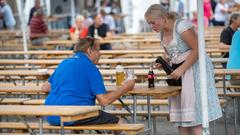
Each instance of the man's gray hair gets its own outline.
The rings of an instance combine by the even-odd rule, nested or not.
[[[237,19],[240,15],[240,13],[238,12],[234,12],[236,13],[232,13],[229,20],[229,25],[231,25],[236,19],[237,21]]]
[[[74,51],[74,53],[81,52],[86,53],[88,48],[91,48],[92,50],[96,49],[98,44],[99,44],[99,41],[96,39],[92,37],[89,37],[85,38],[79,38],[79,39],[74,45],[73,53]]]

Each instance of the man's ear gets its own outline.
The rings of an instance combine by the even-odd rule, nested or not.
[[[92,52],[93,51],[89,48],[87,48],[87,53],[89,56]]]

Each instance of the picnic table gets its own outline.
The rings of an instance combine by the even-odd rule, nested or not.
[[[24,116],[37,116],[39,119],[39,134],[42,135],[43,133],[43,121],[42,117],[49,116],[60,116],[61,122],[61,134],[63,135],[64,133],[64,122],[68,122],[78,120],[84,119],[96,116],[98,115],[100,108],[99,106],[48,106],[42,105],[38,106],[28,105],[0,105],[0,116],[6,115],[11,116],[19,116],[23,123],[28,127],[30,126],[28,124],[23,117]],[[27,129],[32,133],[34,133],[31,129]]]

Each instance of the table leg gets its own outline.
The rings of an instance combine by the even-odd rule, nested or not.
[[[137,105],[137,100],[136,102],[137,98],[136,95],[133,95],[133,122],[135,125],[137,120],[136,119],[137,115],[136,117]]]
[[[150,134],[152,134],[151,121],[151,110],[150,97],[151,96],[147,95],[147,103],[148,117],[148,127],[150,130],[151,131]]]
[[[225,121],[225,135],[227,135],[228,131],[227,120],[227,114],[228,116],[227,112],[229,110],[226,108],[228,108],[226,104],[225,111],[224,119]],[[228,100],[227,99],[226,92],[226,88],[225,75],[223,75],[222,82],[223,80],[223,85],[224,99]]]
[[[22,121],[27,128],[28,132],[32,135],[36,135],[34,131],[31,129],[29,125],[26,121],[24,117],[25,116],[20,116],[18,117],[20,121]]]
[[[43,135],[43,118],[41,117],[39,117],[39,135]]]

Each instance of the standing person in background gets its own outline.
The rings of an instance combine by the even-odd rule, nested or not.
[[[178,12],[179,16],[184,17],[184,4],[182,0],[179,0],[178,7]]]
[[[208,24],[210,24],[212,22],[213,18],[212,6],[211,5],[210,0],[204,0],[204,18],[205,16],[208,20]]]
[[[175,123],[179,130],[179,135],[192,135],[190,134],[198,135],[202,135],[202,118],[201,99],[200,95],[201,90],[199,81],[200,75],[199,63],[198,56],[198,37],[195,31],[193,25],[189,21],[179,18],[175,12],[171,12],[167,11],[164,7],[159,4],[154,4],[149,7],[145,13],[145,18],[146,20],[154,31],[158,32],[161,44],[165,51],[164,59],[172,64],[178,64],[178,66],[170,75],[171,78],[177,80],[181,78],[182,82],[182,89],[180,95],[169,98],[169,103],[170,121]],[[208,109],[209,107],[208,113],[209,121],[215,120],[221,117],[222,113],[217,94],[215,86],[215,81],[213,65],[210,59],[207,54],[204,54],[206,58],[206,69],[207,89]],[[159,63],[156,67],[160,68],[161,66]]]
[[[110,30],[108,25],[104,23],[103,24],[103,19],[101,15],[99,14],[98,14],[93,17],[94,21],[94,25],[93,23],[89,28],[89,30],[88,35],[95,38],[102,39],[107,38],[111,36],[112,36],[112,34]],[[110,44],[108,43],[104,43],[106,44],[101,44],[100,49],[103,50],[111,50],[112,48]]]
[[[211,5],[212,9],[213,15],[215,14],[215,9],[217,4],[216,0],[210,0]]]
[[[28,25],[30,25],[31,20],[34,15],[34,14],[37,10],[41,8],[41,5],[40,0],[35,0],[35,4],[34,7],[31,8],[29,16]]]
[[[3,18],[0,17],[0,30],[3,29],[4,29]],[[0,10],[1,12],[1,8],[2,8],[0,4]]]
[[[193,17],[191,21],[194,25],[197,31],[198,25],[198,20],[197,11],[194,11],[192,14]],[[205,15],[204,18],[204,28],[208,28],[209,24],[209,21],[207,17]]]
[[[103,8],[101,11],[100,9],[100,13],[103,19],[103,22],[108,25],[110,30],[113,35],[115,34],[116,26],[115,27],[115,22],[112,16],[107,14],[106,13]]]
[[[78,15],[75,20],[75,25],[70,28],[70,36],[71,40],[77,41],[79,38],[84,38],[88,36],[88,28],[84,26],[83,21],[84,23],[84,17],[80,15]]]
[[[232,42],[232,38],[234,34],[237,30],[238,27],[240,27],[240,14],[238,13],[233,13],[230,17],[229,24],[230,25],[223,29],[223,31],[221,33],[220,37],[220,41],[219,46],[218,44],[219,49],[229,49]],[[223,54],[224,59],[229,57],[229,53],[227,53]],[[223,64],[224,68],[226,67],[226,64]]]
[[[228,5],[225,1],[226,0],[220,0],[217,4],[215,9],[214,20],[214,26],[225,26],[225,22],[227,19],[228,14],[228,10],[229,6]]]
[[[3,8],[0,8],[1,9],[0,12],[0,18],[3,18],[4,23],[6,27],[6,29],[10,30],[14,30],[15,28],[16,22],[14,17],[13,14],[11,7],[9,5],[6,0],[0,0],[0,6]]]

